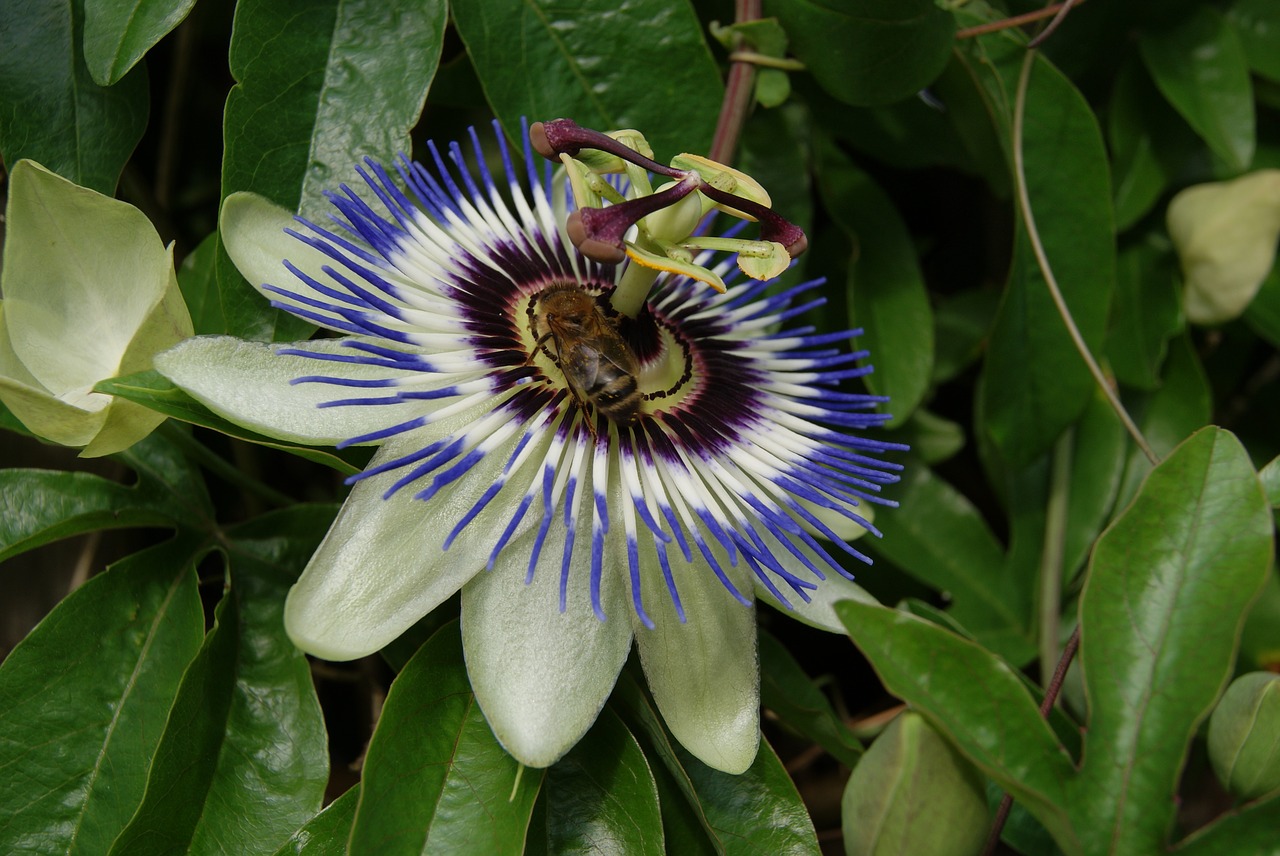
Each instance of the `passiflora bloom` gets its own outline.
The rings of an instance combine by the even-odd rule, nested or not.
[[[310,223],[283,235],[288,215],[249,195],[228,198],[222,217],[223,238],[238,267],[279,306],[342,335],[277,347],[222,337],[191,339],[160,357],[158,369],[215,411],[258,431],[298,442],[379,447],[287,601],[285,625],[299,648],[326,659],[349,659],[375,652],[460,588],[465,658],[476,696],[498,739],[523,764],[547,766],[569,749],[596,719],[635,641],[652,693],[674,735],[696,756],[722,771],[745,771],[757,750],[759,689],[754,605],[759,598],[818,626],[839,630],[831,605],[837,598],[864,597],[832,552],[864,558],[847,543],[869,525],[864,507],[896,469],[873,456],[893,446],[852,432],[888,418],[871,412],[877,399],[837,390],[840,381],[867,372],[837,346],[849,338],[782,326],[817,301],[796,302],[813,284],[772,295],[764,282],[747,281],[719,294],[700,279],[667,270],[667,256],[724,277],[733,260],[712,267],[704,246],[681,261],[680,226],[618,175],[590,214],[529,155],[519,171],[500,142],[502,178],[494,178],[473,132],[476,166],[467,168],[461,146],[434,153],[434,171],[401,159],[394,178],[373,161],[363,173],[377,208],[348,188],[332,196],[337,230]],[[711,186],[692,169],[678,171],[676,201],[698,196],[761,221],[761,244],[798,233],[757,202]],[[608,157],[576,158],[588,146],[609,149],[602,135],[548,122],[533,136],[582,180],[616,166]],[[570,230],[583,245],[620,263],[599,262],[575,248]],[[652,163],[623,145],[615,154],[632,165]]]
[[[0,287],[4,300],[0,315],[0,399],[31,432],[62,445],[83,447],[83,456],[105,455],[130,447],[157,427],[165,417],[142,406],[92,391],[98,382],[115,376],[150,369],[153,355],[192,335],[192,324],[176,280],[171,254],[146,216],[132,206],[70,182],[30,160],[18,160],[10,175],[6,213],[7,231]]]
[[[1167,225],[1182,266],[1184,282],[1184,308],[1189,321],[1200,324],[1222,324],[1242,314],[1253,300],[1274,264],[1280,231],[1280,170],[1272,169],[1253,172],[1230,181],[1201,184],[1184,189],[1173,198],[1167,212]]]

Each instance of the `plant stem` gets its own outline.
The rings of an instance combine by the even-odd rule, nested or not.
[[[731,164],[753,98],[756,67],[752,62],[735,59],[731,56],[731,65],[726,83],[725,93],[717,126],[709,154],[709,159],[726,164]],[[739,24],[760,19],[763,0],[735,0],[735,22]]]
[[[1030,49],[1025,56],[1020,72],[1014,108],[1013,127],[1013,150],[1014,172],[1019,212],[1027,231],[1033,252],[1049,293],[1074,345],[1100,389],[1135,442],[1153,465],[1158,463],[1158,457],[1129,415],[1091,353],[1078,328],[1061,292],[1040,239],[1028,193],[1023,154],[1023,133],[1027,92],[1031,72],[1037,53]]]

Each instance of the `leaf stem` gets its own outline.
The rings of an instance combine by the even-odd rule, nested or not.
[[[1075,435],[1074,430],[1067,430],[1056,442],[1052,458],[1043,545],[1039,573],[1039,658],[1042,681],[1047,681],[1059,656],[1058,650],[1064,553],[1071,483],[1071,468]]]
[[[1100,389],[1134,441],[1153,465],[1158,463],[1158,458],[1137,426],[1129,415],[1091,353],[1071,314],[1055,278],[1038,232],[1028,193],[1023,154],[1023,133],[1027,92],[1031,72],[1037,53],[1030,49],[1025,55],[1019,76],[1014,108],[1012,143],[1015,181],[1019,212],[1025,226],[1033,252],[1049,293],[1074,345]]]
[[[1066,2],[1050,4],[1042,9],[959,30],[955,34],[956,40],[972,38],[1020,26],[1049,18],[1055,19],[1038,38],[1042,39],[1047,36],[1071,7],[1079,4],[1071,0]]]

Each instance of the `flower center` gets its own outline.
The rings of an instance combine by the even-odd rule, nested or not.
[[[565,390],[583,413],[595,412],[624,427],[651,413],[669,409],[683,400],[692,387],[693,360],[689,344],[670,323],[655,316],[647,307],[636,320],[616,312],[609,303],[612,289],[584,287],[574,282],[555,283],[527,297],[524,308],[525,321],[521,334],[528,364],[537,366],[546,383]]]

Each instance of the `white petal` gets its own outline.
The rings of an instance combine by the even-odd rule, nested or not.
[[[8,234],[3,262],[3,284],[7,319],[13,351],[40,384],[59,395],[116,375],[122,358],[137,330],[162,299],[174,276],[171,249],[166,249],[148,218],[132,206],[76,185],[30,161],[18,161],[10,178]]]
[[[361,395],[363,391],[322,383],[290,383],[300,377],[327,375],[352,379],[417,378],[421,373],[355,363],[335,362],[278,353],[282,348],[312,353],[350,355],[357,353],[343,344],[349,339],[321,339],[285,345],[251,342],[221,336],[192,338],[155,357],[155,368],[213,411],[238,424],[270,436],[301,443],[330,445],[390,426],[429,411],[432,405],[418,403],[369,406],[319,407],[324,402]]]
[[[219,219],[220,233],[228,253],[236,267],[252,286],[260,291],[269,299],[279,299],[277,295],[261,290],[267,284],[290,288],[302,287],[297,277],[284,266],[283,260],[289,260],[302,270],[318,275],[324,265],[334,265],[331,258],[285,232],[287,228],[303,232],[305,228],[294,219],[293,213],[254,193],[239,192],[229,195],[223,204]]]
[[[819,582],[816,589],[808,592],[810,600],[806,602],[797,594],[784,590],[790,606],[782,604],[767,588],[757,581],[755,585],[755,595],[789,617],[816,628],[844,634],[847,630],[834,613],[834,603],[843,600],[853,600],[866,603],[879,604],[877,600],[860,586],[846,578],[830,572],[827,580]],[[774,554],[788,570],[803,578],[810,575],[793,557]]]
[[[431,479],[407,486],[384,500],[383,493],[404,474],[397,470],[364,479],[355,486],[338,517],[288,597],[285,612],[285,628],[298,647],[321,658],[338,661],[354,659],[377,651],[446,599],[485,566],[497,532],[503,529],[512,509],[511,489],[502,491],[470,523],[446,551],[442,545],[456,523],[499,477],[517,441],[514,437],[476,463],[472,469],[429,501],[414,499],[414,493],[427,487]],[[384,444],[371,462],[371,467],[418,449],[473,423],[484,412],[473,410]]]
[[[462,631],[468,671],[478,701],[499,741],[518,761],[532,767],[548,767],[574,746],[596,720],[630,651],[631,627],[627,614],[630,608],[624,587],[625,561],[616,550],[605,549],[601,594],[608,621],[600,621],[593,611],[590,593],[590,538],[578,538],[567,585],[565,613],[560,611],[560,571],[565,528],[558,509],[531,584],[524,583],[535,538],[533,532],[502,552],[492,570],[483,571],[464,587],[462,597]],[[579,491],[581,501],[590,501],[590,491]]]
[[[669,728],[682,745],[707,765],[732,774],[744,772],[753,763],[759,744],[759,679],[755,610],[735,601],[700,554],[690,564],[672,550],[672,566],[687,621],[681,624],[661,576],[652,544],[641,542],[646,608],[656,627],[650,631],[633,618],[638,650],[652,694]],[[750,592],[749,572],[742,567],[730,568],[723,550],[715,549],[717,559],[740,592]]]

